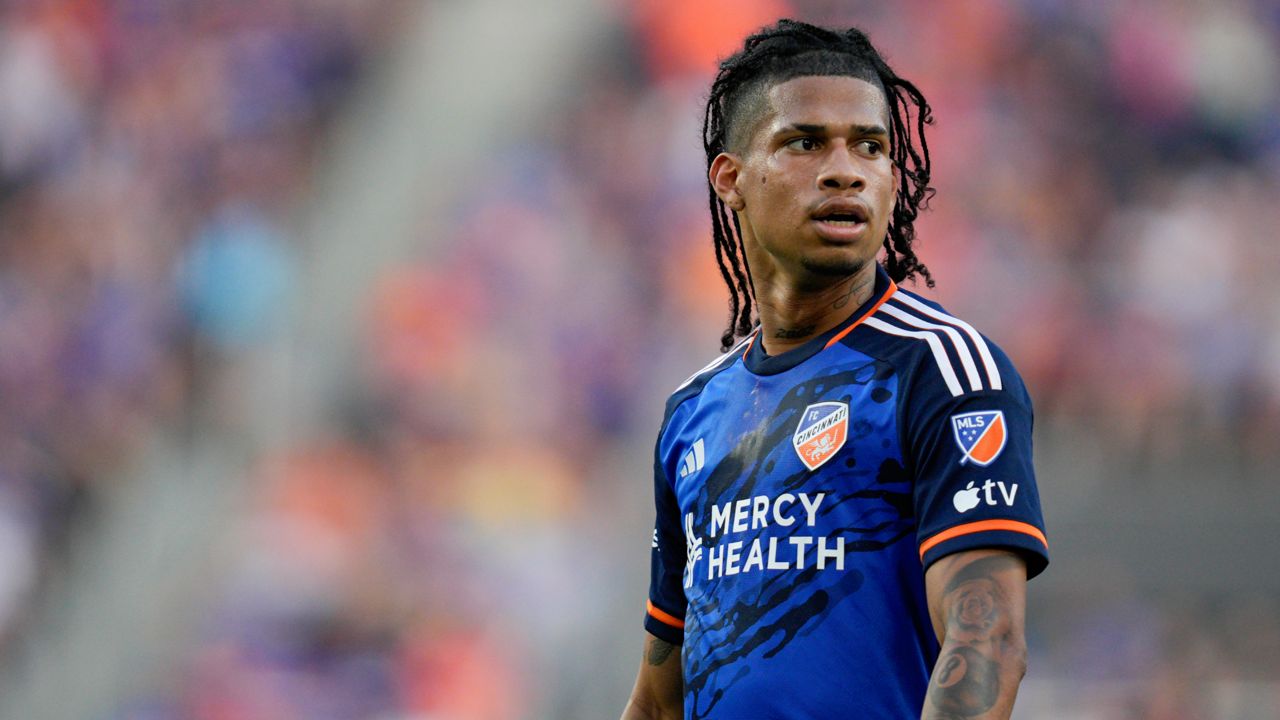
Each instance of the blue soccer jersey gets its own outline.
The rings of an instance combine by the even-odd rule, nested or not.
[[[893,283],[880,268],[873,296],[844,323],[803,346],[771,358],[752,336],[685,382],[669,399],[655,454],[655,497],[657,512],[646,630],[682,647],[686,719],[859,718],[917,718],[939,647],[931,625],[924,588],[924,568],[947,554],[985,546],[1018,550],[1034,577],[1049,562],[1032,462],[1032,409],[1024,384],[1004,354],[967,324]]]

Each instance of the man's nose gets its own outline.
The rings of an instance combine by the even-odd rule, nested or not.
[[[819,184],[822,188],[839,189],[861,189],[866,182],[855,159],[851,155],[850,149],[843,142],[837,142],[832,145],[818,178]]]

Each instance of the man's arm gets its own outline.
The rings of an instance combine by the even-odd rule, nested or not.
[[[956,553],[937,560],[926,572],[926,592],[933,624],[942,646],[929,686],[922,712],[922,720],[1009,720],[1018,688],[1026,669],[1026,649],[1024,636],[1026,565],[1022,558],[1007,550],[981,549]]]
[[[644,656],[631,696],[622,714],[621,720],[683,720],[683,684],[680,646],[668,642],[646,633]]]

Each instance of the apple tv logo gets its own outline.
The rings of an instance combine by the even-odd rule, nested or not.
[[[999,489],[1000,498],[1007,506],[1012,506],[1017,493],[1018,487],[1017,483],[1011,483],[1007,488],[1003,481],[997,482],[987,479],[982,487],[975,487],[975,481],[970,481],[966,487],[956,492],[953,498],[954,506],[959,513],[964,513],[976,507],[984,502],[992,507],[998,504],[997,498],[993,494],[992,489]]]

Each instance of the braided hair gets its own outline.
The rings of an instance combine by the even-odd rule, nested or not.
[[[896,76],[863,32],[855,28],[839,31],[785,19],[748,37],[742,50],[721,63],[707,102],[702,130],[708,172],[717,155],[742,148],[749,140],[748,132],[766,107],[768,90],[775,85],[802,76],[846,76],[864,80],[883,89],[890,115],[890,159],[901,177],[895,205],[884,243],[886,272],[896,283],[921,275],[929,287],[935,286],[931,274],[912,249],[915,234],[913,222],[934,191],[929,185],[931,167],[924,127],[932,122],[931,108],[921,92],[911,83]],[[753,293],[738,216],[730,213],[708,182],[716,261],[730,294],[730,321],[721,338],[721,351],[727,351],[738,337],[749,335],[755,323]]]

